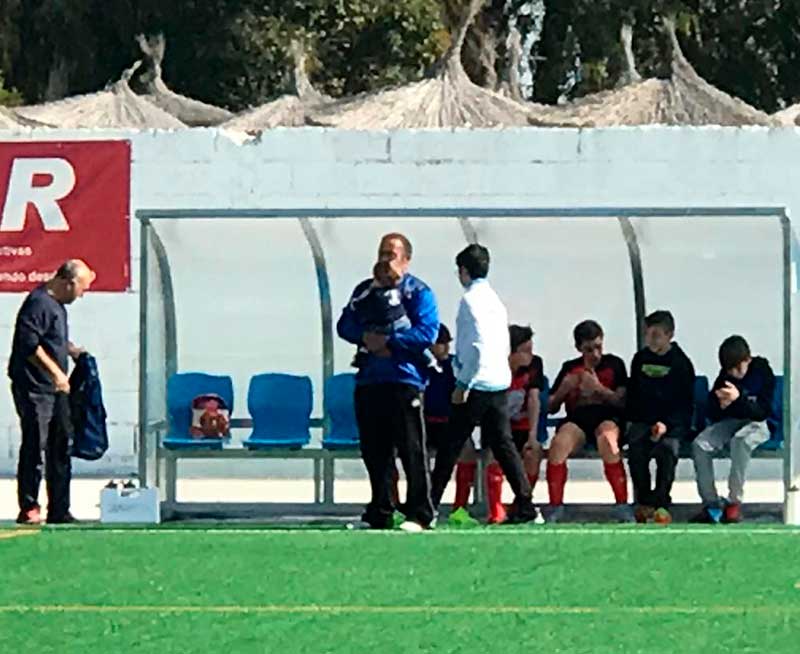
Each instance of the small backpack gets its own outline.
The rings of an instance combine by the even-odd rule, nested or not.
[[[190,435],[197,440],[206,438],[217,439],[230,437],[230,419],[228,407],[225,402],[218,394],[204,394],[195,397],[192,403],[192,419],[190,429]]]

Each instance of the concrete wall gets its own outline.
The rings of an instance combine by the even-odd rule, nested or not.
[[[2,140],[130,139],[133,147],[132,208],[254,208],[525,207],[550,208],[616,206],[783,206],[800,216],[800,186],[795,181],[800,130],[639,128],[608,130],[563,130],[344,132],[318,129],[277,130],[249,140],[211,130],[148,133],[55,131],[0,133]],[[237,412],[242,415],[247,381],[251,373],[267,370],[310,372],[318,386],[320,376],[319,313],[311,258],[296,222],[282,220],[268,225],[235,220],[222,224],[159,223],[158,230],[170,252],[177,292],[180,366],[232,372],[237,382]],[[717,344],[728,333],[741,332],[780,369],[782,349],[779,228],[774,221],[672,220],[635,222],[642,242],[649,309],[671,307],[679,322],[678,337],[702,373],[714,375]],[[533,324],[551,379],[562,359],[572,356],[570,330],[576,320],[594,316],[606,326],[608,348],[629,359],[635,344],[632,294],[626,249],[614,220],[592,222],[477,219],[471,223],[494,254],[493,281],[509,305],[511,319]],[[133,470],[138,381],[139,229],[132,220],[133,291],[118,295],[91,294],[70,309],[73,337],[100,357],[113,445],[104,466],[123,472]],[[415,271],[437,291],[444,321],[452,323],[459,292],[452,258],[466,241],[455,221],[363,219],[315,220],[329,261],[334,307],[341,307],[353,285],[368,274],[379,234],[396,229],[407,231],[416,246]],[[13,470],[19,436],[9,392],[0,392],[0,473]],[[6,358],[20,295],[0,295],[0,353]],[[336,343],[336,370],[347,371],[352,348]],[[97,463],[80,469],[98,471]]]

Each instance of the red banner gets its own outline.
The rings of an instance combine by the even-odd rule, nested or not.
[[[130,284],[130,227],[129,222],[131,154],[129,141],[85,141],[81,142],[0,142],[0,292],[15,292],[29,290],[51,277],[60,264],[69,259],[82,259],[98,274],[91,291],[126,291]]]

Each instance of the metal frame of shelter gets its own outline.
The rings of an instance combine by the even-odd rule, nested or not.
[[[159,209],[139,210],[135,214],[141,225],[139,427],[138,443],[139,475],[142,485],[158,485],[166,481],[166,515],[177,506],[175,495],[176,459],[185,457],[163,449],[157,439],[166,427],[166,416],[148,416],[151,373],[147,370],[148,334],[148,289],[152,281],[160,285],[165,319],[165,378],[178,371],[177,335],[175,299],[168,254],[152,224],[160,220],[225,219],[295,219],[299,221],[315,265],[322,324],[322,372],[325,380],[334,374],[333,343],[333,315],[325,252],[310,219],[347,218],[458,219],[467,242],[478,242],[469,218],[572,219],[616,218],[628,250],[633,288],[635,329],[638,349],[642,346],[642,324],[647,309],[642,259],[632,218],[677,218],[710,217],[775,219],[781,224],[782,241],[783,335],[784,339],[783,362],[784,385],[783,392],[784,445],[783,450],[784,522],[800,525],[800,421],[795,425],[791,402],[793,384],[792,355],[792,339],[792,303],[800,301],[793,276],[800,252],[786,209],[782,207],[628,207],[551,209],[537,208],[454,208],[230,209]],[[321,495],[320,457],[282,452],[274,454],[274,458],[313,458],[315,465],[315,502],[319,504]],[[329,508],[332,503],[334,462],[325,460],[324,492]],[[160,279],[149,280],[149,256],[157,257]],[[198,455],[203,458],[236,457],[238,453],[225,450]],[[252,426],[250,419],[233,419],[230,425],[235,428]],[[326,420],[324,416],[312,419],[312,427],[325,428]],[[221,511],[228,505],[213,505]]]

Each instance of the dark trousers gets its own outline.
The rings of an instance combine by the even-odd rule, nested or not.
[[[438,507],[462,448],[476,426],[480,426],[481,430],[482,446],[490,448],[515,494],[517,508],[523,513],[532,510],[531,501],[531,488],[524,470],[522,459],[512,439],[505,391],[491,392],[472,390],[468,394],[465,404],[453,405],[448,436],[439,446],[432,475],[432,488],[431,495],[434,505]]]
[[[22,436],[17,473],[18,501],[21,512],[39,507],[38,501],[44,455],[49,518],[61,518],[70,510],[71,460],[69,450],[71,428],[68,395],[64,393],[37,393],[12,385],[12,392],[16,409],[20,419]]]
[[[391,517],[394,510],[390,491],[395,450],[400,457],[408,484],[405,508],[406,517],[424,526],[429,525],[433,519],[433,508],[430,498],[430,483],[422,411],[422,397],[419,389],[403,384],[372,384],[356,386],[355,394],[355,410],[359,431],[361,454],[369,475],[372,495],[363,519],[375,528],[385,528],[391,525]]]
[[[685,433],[676,429],[671,431],[655,442],[651,439],[651,425],[642,423],[631,423],[627,434],[629,446],[628,455],[628,463],[634,490],[635,501],[640,504],[657,508],[668,508],[671,504],[671,489],[674,481],[681,439]],[[650,462],[652,458],[656,461],[656,481],[654,490],[651,485]]]

